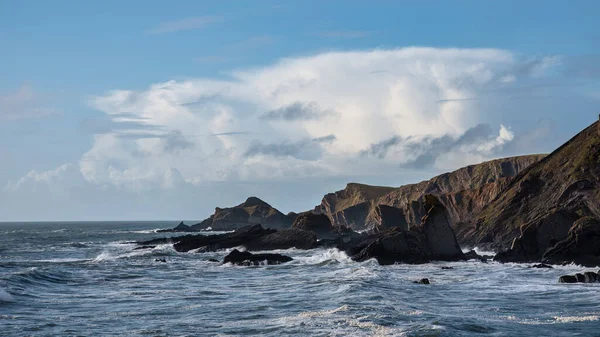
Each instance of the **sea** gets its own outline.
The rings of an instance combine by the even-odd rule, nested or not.
[[[0,223],[0,336],[349,336],[600,336],[600,284],[558,284],[558,276],[590,270],[576,265],[560,266],[550,269],[535,269],[526,264],[483,263],[479,261],[457,262],[435,262],[423,265],[406,265],[380,266],[374,261],[354,262],[337,249],[291,250],[275,251],[293,257],[293,261],[284,265],[245,267],[210,262],[209,258],[221,260],[229,251],[206,253],[178,253],[169,245],[162,245],[150,250],[137,250],[131,242],[177,234],[156,233],[156,229],[173,228],[178,222],[82,222]],[[412,283],[426,277],[432,283],[428,285]]]

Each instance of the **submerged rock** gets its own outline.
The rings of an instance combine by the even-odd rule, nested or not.
[[[157,246],[153,245],[146,245],[138,247],[137,247],[132,250],[140,250],[149,249],[153,249]]]
[[[429,285],[430,283],[430,282],[428,278],[424,278],[418,281],[414,281],[412,282],[418,284],[422,284]]]
[[[278,254],[254,254],[247,252],[241,252],[235,248],[231,253],[226,256],[222,262],[223,264],[230,263],[237,265],[246,266],[254,266],[263,264],[270,265],[275,265],[288,262],[293,260],[292,258],[284,255]]]
[[[537,268],[544,269],[542,268],[549,269],[553,269],[553,267],[549,265],[541,263],[539,264],[535,264],[530,266],[530,268]]]

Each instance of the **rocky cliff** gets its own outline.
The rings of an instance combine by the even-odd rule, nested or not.
[[[497,259],[504,261],[533,261],[541,259],[546,250],[553,247],[557,242],[568,239],[570,230],[578,219],[585,217],[600,218],[599,204],[600,200],[600,141],[599,128],[600,124],[596,122],[584,130],[545,158],[518,174],[490,204],[486,206],[469,228],[463,228],[461,235],[464,241],[479,245],[488,245],[497,249],[506,249]],[[588,228],[586,232],[595,233]],[[598,222],[586,221],[593,224]]]
[[[373,186],[351,183],[343,190],[328,194],[323,199],[320,205],[315,208],[315,212],[327,215],[331,219],[333,226],[345,226],[357,230],[365,230],[372,232],[396,226],[409,226],[419,224],[425,214],[416,201],[428,194],[436,196],[447,210],[450,222],[453,228],[460,231],[465,224],[486,205],[493,200],[508,184],[510,179],[544,157],[543,155],[529,155],[495,160],[465,167],[458,170],[440,175],[429,180],[396,188]]]
[[[282,229],[289,228],[295,218],[295,215],[287,216],[282,213],[267,203],[256,197],[249,197],[244,203],[230,208],[221,208],[217,207],[214,214],[200,223],[191,226],[191,230],[205,230],[209,228],[218,231],[225,231],[234,230],[249,225],[260,224],[266,228]]]

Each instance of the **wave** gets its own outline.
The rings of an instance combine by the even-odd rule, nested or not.
[[[346,253],[335,248],[324,250],[311,250],[314,252],[319,252],[318,254],[307,256],[302,256],[294,257],[295,262],[300,264],[315,265],[344,264],[348,264],[355,263]]]
[[[13,296],[2,288],[0,288],[0,302],[14,302],[15,300]]]
[[[125,251],[121,248],[127,248],[126,245],[121,244],[120,250],[105,250],[92,260],[92,262],[112,261],[120,259],[124,259],[144,257],[159,257],[172,256],[180,254],[173,248],[172,244],[167,244],[159,245],[152,249],[130,250]]]

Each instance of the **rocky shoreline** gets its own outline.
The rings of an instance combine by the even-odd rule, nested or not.
[[[284,214],[258,198],[250,197],[242,204],[228,208],[216,208],[215,213],[202,222],[189,226],[181,222],[177,227],[157,232],[193,233],[185,235],[138,242],[138,250],[169,242],[179,252],[205,252],[244,247],[246,252],[235,250],[223,261],[243,265],[284,263],[292,259],[276,254],[254,254],[250,252],[295,248],[304,250],[322,247],[337,248],[355,261],[377,260],[382,266],[396,263],[419,264],[435,261],[462,261],[473,258],[485,262],[491,259],[498,262],[539,263],[531,267],[542,268],[573,263],[588,267],[600,266],[600,155],[600,125],[597,121],[548,156],[525,156],[502,159],[471,166],[438,176],[424,182],[397,188],[350,184],[344,190],[326,195],[320,205],[309,212]],[[600,278],[598,273],[587,273],[561,277],[560,283],[597,282]],[[461,246],[491,247],[499,253],[494,256],[480,256],[473,251],[463,254]],[[193,232],[212,231],[233,231],[215,236]]]

